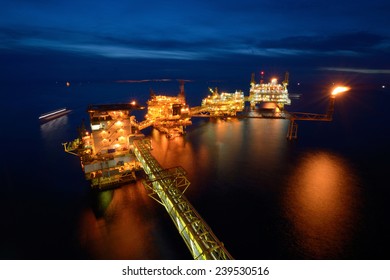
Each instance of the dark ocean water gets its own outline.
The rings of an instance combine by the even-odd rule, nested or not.
[[[192,184],[185,194],[235,259],[390,259],[389,196],[389,147],[390,139],[388,105],[390,101],[390,90],[378,88],[364,88],[360,86],[337,98],[333,122],[299,122],[299,140],[290,142],[286,140],[288,121],[277,119],[239,119],[221,120],[195,119],[184,137],[169,140],[154,129],[146,129],[145,134],[151,137],[154,149],[152,153],[165,168],[183,165]],[[145,105],[151,87],[157,92],[173,95],[178,92],[178,83],[72,83],[69,88],[62,83],[30,83],[1,85],[1,170],[0,208],[1,212],[0,259],[192,259],[190,254],[164,208],[149,198],[141,183],[127,185],[117,189],[93,194],[84,179],[78,158],[64,152],[61,143],[75,139],[83,117],[88,124],[87,105],[132,101],[134,98]],[[323,113],[326,109],[328,88],[303,86],[289,91],[303,94],[287,110]],[[217,86],[222,90],[233,91],[238,88],[248,92],[247,83],[186,83],[187,101],[192,106],[199,105],[202,98],[208,94],[208,86]],[[39,114],[61,107],[73,109],[70,114],[44,124],[38,123]],[[145,112],[136,112],[137,120],[142,120]]]

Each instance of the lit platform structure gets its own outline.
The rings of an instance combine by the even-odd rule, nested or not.
[[[155,158],[150,154],[151,145],[148,139],[133,141],[133,147],[134,153],[141,164],[148,177],[144,182],[145,187],[150,191],[150,196],[164,206],[195,260],[205,260],[209,259],[220,260],[226,260],[233,258],[228,252],[221,241],[219,241],[210,228],[187,199],[184,194],[190,183],[186,177],[183,169],[179,167],[168,169],[163,169]]]
[[[84,125],[80,130],[80,136],[72,142],[63,143],[65,151],[80,157],[81,165],[86,177],[91,183],[91,188],[104,189],[114,187],[118,185],[136,180],[135,171],[143,169],[130,148],[130,139],[141,136],[138,133],[138,128],[134,116],[130,116],[132,111],[138,109],[143,109],[134,103],[132,104],[116,104],[92,105],[88,107],[88,111],[90,118],[91,132],[88,132]]]
[[[116,187],[136,180],[135,171],[143,169],[149,179],[143,181],[146,189],[150,191],[150,196],[164,206],[195,260],[205,259],[226,260],[233,258],[184,195],[185,190],[189,187],[190,183],[186,177],[184,169],[179,167],[164,170],[150,152],[151,147],[150,140],[144,139],[144,135],[139,133],[140,123],[137,123],[131,113],[135,109],[143,109],[134,103],[125,104],[92,105],[88,107],[92,133],[88,132],[84,125],[80,130],[80,137],[71,142],[63,143],[64,151],[80,157],[81,165],[86,177],[91,183],[91,188],[101,190]]]
[[[171,138],[185,133],[185,127],[192,124],[189,112],[189,106],[185,103],[184,82],[182,82],[178,96],[157,95],[151,92],[151,98],[147,102],[147,107],[148,111],[145,117],[145,120],[139,123],[139,131],[149,126],[152,126],[161,132],[166,133],[167,137]]]
[[[287,86],[288,86],[288,81],[289,75],[287,71],[285,75],[285,80],[280,84],[277,83],[277,79],[273,78],[270,82],[264,84],[263,76],[265,72],[261,72],[261,78],[260,83],[255,83],[255,75],[253,72],[250,87],[249,96],[246,101],[250,102],[251,108],[254,109],[257,103],[261,106],[266,109],[273,109],[277,111],[282,111],[285,105],[290,105],[291,101],[289,98]]]
[[[347,87],[340,86],[335,88],[334,89],[330,96],[328,108],[326,114],[307,113],[299,112],[291,112],[287,113],[287,118],[290,120],[288,129],[287,138],[288,140],[297,139],[298,127],[297,121],[332,121],[333,117],[334,107],[336,95],[342,92],[348,91],[350,89]]]
[[[218,88],[213,89],[209,88],[211,95],[210,95],[202,100],[201,106],[191,108],[191,116],[202,115],[207,115],[213,117],[217,117],[236,116],[237,113],[243,111],[245,106],[244,93],[241,91],[236,90],[234,93],[230,93],[224,92],[218,93]]]
[[[164,169],[150,153],[151,147],[150,140],[146,139],[139,131],[151,125],[170,136],[178,130],[183,135],[185,126],[191,124],[190,116],[198,109],[198,114],[208,112],[210,116],[223,116],[227,115],[239,118],[251,118],[256,116],[240,115],[235,114],[243,110],[244,97],[242,92],[219,95],[216,90],[212,92],[215,98],[207,97],[202,106],[189,109],[184,100],[184,90],[182,89],[178,97],[154,96],[148,102],[148,116],[145,121],[137,123],[131,111],[142,108],[135,103],[98,105],[92,105],[88,107],[91,126],[91,133],[83,126],[80,130],[80,136],[72,142],[63,143],[65,151],[80,157],[81,163],[86,179],[91,181],[91,187],[95,189],[104,189],[118,186],[136,180],[135,171],[143,169],[148,178],[143,182],[151,197],[164,206],[195,260],[205,259],[224,260],[233,259],[222,243],[215,235],[210,228],[187,199],[184,194],[190,183],[186,177],[184,169],[180,167]],[[326,114],[317,114],[297,112],[283,112],[280,118],[289,119],[290,123],[287,136],[289,140],[297,138],[297,120],[323,121],[331,121],[334,110],[335,97],[338,93],[346,91],[348,87],[338,87],[333,90]]]

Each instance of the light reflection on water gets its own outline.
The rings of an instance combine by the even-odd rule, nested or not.
[[[197,131],[192,131],[191,141],[197,144],[193,153],[194,160],[200,163],[197,167],[201,174],[208,174],[212,175],[212,179],[221,182],[237,182],[236,187],[249,182],[248,187],[254,186],[259,184],[259,175],[263,174],[270,175],[280,166],[284,159],[287,146],[285,135],[288,122],[284,120],[260,119],[243,120],[231,119],[227,121],[221,120],[212,120]]]
[[[92,197],[93,201],[94,207],[85,209],[80,218],[80,223],[78,236],[82,248],[86,251],[88,255],[95,259],[155,259],[164,258],[164,256],[160,256],[161,245],[155,235],[159,227],[155,216],[154,201],[148,197],[147,192],[140,181],[135,184],[127,185],[117,189],[105,191]]]
[[[356,177],[346,161],[337,155],[322,151],[315,151],[306,154],[299,160],[297,166],[291,171],[291,175],[288,179],[288,188],[283,198],[284,204],[284,212],[293,225],[292,240],[297,248],[302,253],[304,258],[326,259],[333,258],[339,258],[345,254],[344,252],[348,247],[353,236],[357,221],[356,219],[358,208],[356,202],[359,194]]]
[[[44,141],[49,142],[53,142],[51,141],[56,140],[61,136],[65,135],[64,132],[64,127],[68,126],[68,115],[65,115],[58,118],[41,124],[40,127],[41,135]],[[58,145],[57,140],[56,143],[52,143]]]

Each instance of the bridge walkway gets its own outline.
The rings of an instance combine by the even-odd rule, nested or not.
[[[163,169],[156,159],[150,154],[151,145],[149,139],[142,139],[133,141],[134,151],[137,158],[141,163],[148,178],[143,182],[145,186],[150,192],[151,197],[163,205],[170,216],[177,229],[184,240],[194,259],[198,260],[205,259],[224,260],[233,259],[222,243],[215,235],[210,228],[187,199],[184,194],[190,183],[186,177],[184,169],[180,167],[167,169]]]

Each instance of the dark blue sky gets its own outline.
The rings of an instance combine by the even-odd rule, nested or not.
[[[259,1],[176,1],[95,1],[3,0],[0,12],[0,80],[39,79],[77,80],[170,78],[209,79],[227,78],[249,79],[248,73],[263,69],[273,72],[282,73],[287,70],[300,79],[336,75],[353,74],[360,78],[374,77],[378,81],[389,82],[390,70],[390,5],[388,0],[361,1],[355,0],[305,1],[301,0]]]

